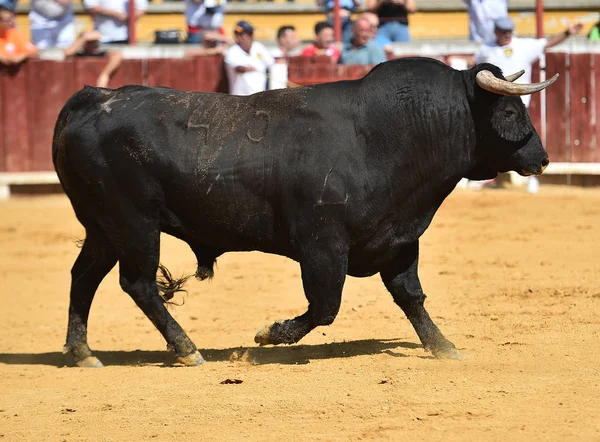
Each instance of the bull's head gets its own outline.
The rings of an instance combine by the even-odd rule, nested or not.
[[[519,96],[530,94],[543,90],[558,78],[558,74],[544,82],[531,84],[518,84],[513,82],[522,75],[524,71],[502,78],[496,67],[496,75],[488,69],[479,70],[474,78],[478,87],[476,113],[477,149],[476,147],[477,165],[466,177],[472,179],[481,179],[492,178],[499,172],[515,171],[524,176],[541,174],[549,163],[548,156],[530,119],[527,110]]]

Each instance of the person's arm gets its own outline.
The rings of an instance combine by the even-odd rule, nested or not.
[[[135,16],[136,20],[143,16],[146,12],[148,8],[148,1],[146,0],[135,0]]]
[[[382,4],[386,3],[387,0],[367,0],[366,3],[366,7],[369,12],[377,13],[378,9],[380,8]]]
[[[240,73],[244,73],[254,71],[256,71],[256,68],[252,66],[236,66],[235,69],[236,72]]]
[[[122,60],[122,56],[120,52],[109,52],[108,57],[108,61],[98,78],[96,84],[99,87],[107,87],[110,78],[118,68],[121,64]]]
[[[68,47],[63,50],[65,57],[69,57],[74,55],[81,50],[86,40],[85,39],[85,34],[83,33]]]
[[[415,13],[417,10],[416,1],[414,0],[405,0],[404,5],[408,13]]]
[[[549,38],[548,39],[546,44],[545,49],[548,49],[561,43],[566,40],[569,36],[578,34],[581,30],[583,28],[583,24],[579,22],[575,24],[569,24],[566,30]]]
[[[185,57],[197,56],[220,55],[224,54],[227,48],[223,46],[219,46],[211,48],[202,48],[204,47],[191,49],[185,51]]]

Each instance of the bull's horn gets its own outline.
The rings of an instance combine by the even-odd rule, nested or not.
[[[490,92],[501,95],[510,96],[528,95],[542,90],[555,82],[559,75],[558,73],[551,78],[540,83],[524,84],[518,84],[497,78],[488,70],[482,70],[476,74],[476,83],[482,88]]]
[[[505,79],[510,82],[513,82],[522,76],[525,72],[525,70],[522,70],[520,71],[510,75],[506,76]]]

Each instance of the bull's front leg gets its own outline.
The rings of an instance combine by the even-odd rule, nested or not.
[[[424,347],[429,350],[438,358],[460,359],[461,355],[455,347],[453,343],[447,340],[432,320],[424,307],[424,301],[426,297],[423,292],[418,276],[418,263],[419,249],[418,240],[404,248],[397,258],[388,264],[380,273],[385,286],[392,295],[396,304],[400,306],[413,326]]]
[[[261,345],[293,344],[297,342],[317,326],[330,325],[336,317],[340,307],[343,287],[347,270],[348,250],[342,240],[317,244],[317,240],[304,243],[304,249],[300,263],[304,290],[309,303],[307,312],[295,318],[276,322],[260,330],[255,337],[255,342]]]

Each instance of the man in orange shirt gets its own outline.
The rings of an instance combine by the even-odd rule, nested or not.
[[[14,13],[5,7],[0,6],[0,64],[7,65],[12,65],[19,64],[32,55],[37,54],[37,50],[33,44],[19,31],[15,27],[15,20]]]

